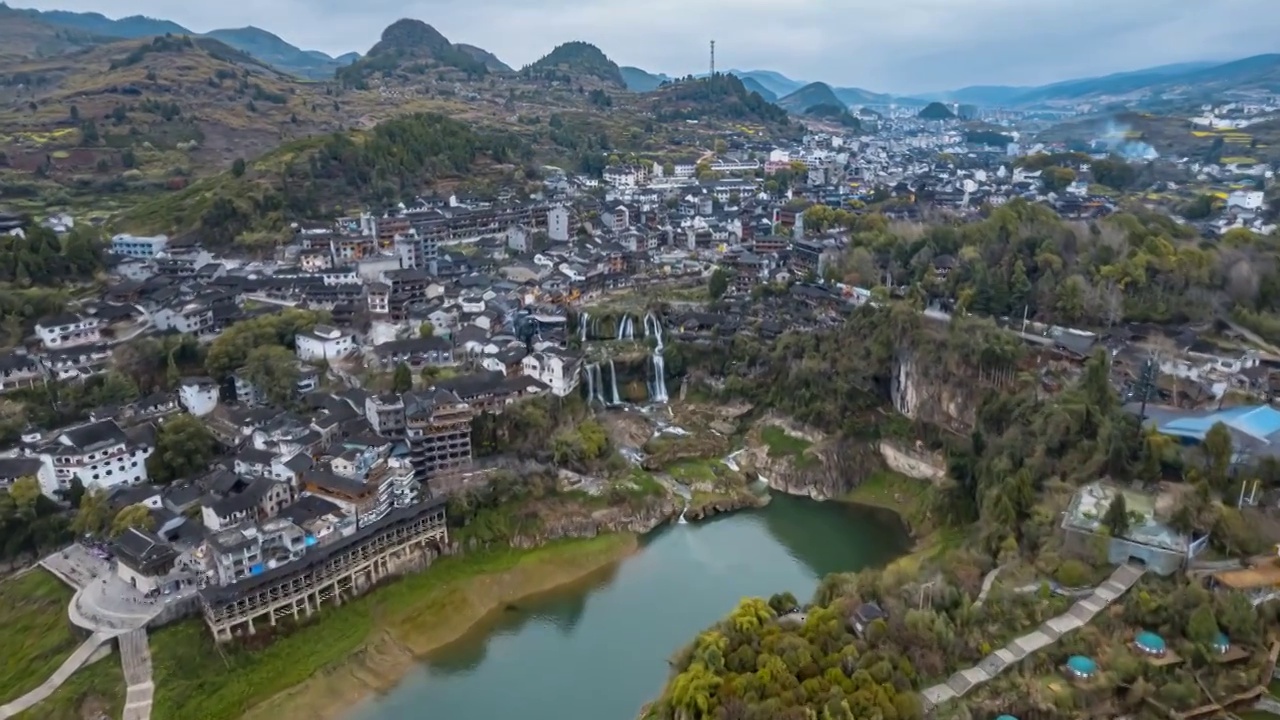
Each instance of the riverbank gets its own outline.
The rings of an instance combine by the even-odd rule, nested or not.
[[[936,559],[957,547],[964,537],[963,529],[937,527],[931,515],[936,485],[930,482],[886,470],[877,472],[856,488],[839,499],[843,502],[849,502],[893,511],[901,518],[913,540],[912,551],[889,564],[886,570],[913,573],[926,561]]]
[[[371,694],[391,689],[426,654],[459,638],[491,614],[528,597],[556,589],[613,566],[638,549],[638,539],[633,534],[610,534],[588,539],[554,541],[532,551],[502,550],[443,558],[425,572],[408,575],[337,608],[328,608],[311,622],[273,639],[263,634],[250,643],[216,647],[199,621],[188,621],[153,634],[152,649],[156,673],[155,720],[291,720],[335,720]]]

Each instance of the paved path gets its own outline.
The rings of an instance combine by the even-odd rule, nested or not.
[[[108,631],[96,632],[81,644],[43,684],[22,696],[0,707],[0,720],[6,720],[32,707],[50,696],[76,671],[85,664],[97,649],[114,636]]]
[[[150,720],[154,687],[152,673],[152,664],[145,627],[120,635],[119,642],[121,659],[127,688],[125,704],[122,720]]]
[[[999,574],[1006,566],[998,566],[987,573],[983,580],[979,594],[973,605],[975,608],[981,606],[984,602]]]
[[[976,666],[956,672],[945,682],[925,689],[922,693],[927,709],[931,710],[941,704],[962,696],[975,687],[987,682],[1032,653],[1052,645],[1062,636],[1087,624],[1094,616],[1128,591],[1146,571],[1143,567],[1126,564],[1116,569],[1108,580],[1098,587],[1087,597],[1077,602],[1065,613],[1047,621],[1034,631],[1018,638],[980,661]]]

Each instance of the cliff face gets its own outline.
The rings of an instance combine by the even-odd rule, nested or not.
[[[793,495],[809,497],[816,500],[827,500],[841,497],[855,488],[875,471],[885,465],[873,445],[858,441],[833,440],[811,448],[802,455],[770,455],[768,446],[751,446],[738,457],[738,462],[745,470],[759,474],[771,489]]]
[[[535,548],[555,540],[569,538],[591,538],[603,533],[625,532],[641,535],[652,531],[661,525],[678,517],[683,506],[681,499],[667,496],[649,502],[641,507],[612,507],[594,510],[582,508],[571,511],[562,511],[550,516],[544,515],[536,532],[518,534],[510,539],[509,544],[513,548],[525,550]],[[472,546],[465,547],[460,543],[451,541],[446,553],[451,554],[466,552],[477,548]]]
[[[953,376],[940,369],[931,368],[916,359],[916,354],[905,350],[896,358],[890,391],[892,403],[898,412],[911,419],[941,426],[957,432],[968,433],[976,422],[976,411],[982,396],[981,383]]]

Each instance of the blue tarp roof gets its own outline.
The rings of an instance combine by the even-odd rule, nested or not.
[[[1073,671],[1082,675],[1090,675],[1096,672],[1097,666],[1095,661],[1085,656],[1076,655],[1069,658],[1066,665]]]
[[[1207,433],[1216,423],[1220,422],[1236,431],[1260,441],[1266,441],[1273,435],[1280,433],[1280,412],[1266,405],[1231,408],[1201,416],[1183,417],[1169,421],[1159,427],[1160,433],[1202,440]]]
[[[1135,640],[1138,645],[1148,650],[1161,652],[1166,649],[1166,644],[1164,639],[1157,634],[1149,631],[1143,631],[1138,634]]]

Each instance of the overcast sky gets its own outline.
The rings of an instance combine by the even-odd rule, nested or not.
[[[404,16],[431,23],[452,41],[482,46],[515,68],[533,61],[563,41],[582,40],[594,43],[618,63],[675,75],[706,71],[709,39],[716,39],[718,68],[773,69],[793,78],[902,94],[989,84],[1037,84],[1184,61],[1231,59],[1280,50],[1280,0],[743,0],[220,0],[216,2],[177,2],[169,0],[10,0],[10,5],[103,13],[111,17],[139,14],[172,20],[197,32],[250,25],[264,28],[303,48],[338,54],[369,49],[385,26]]]

